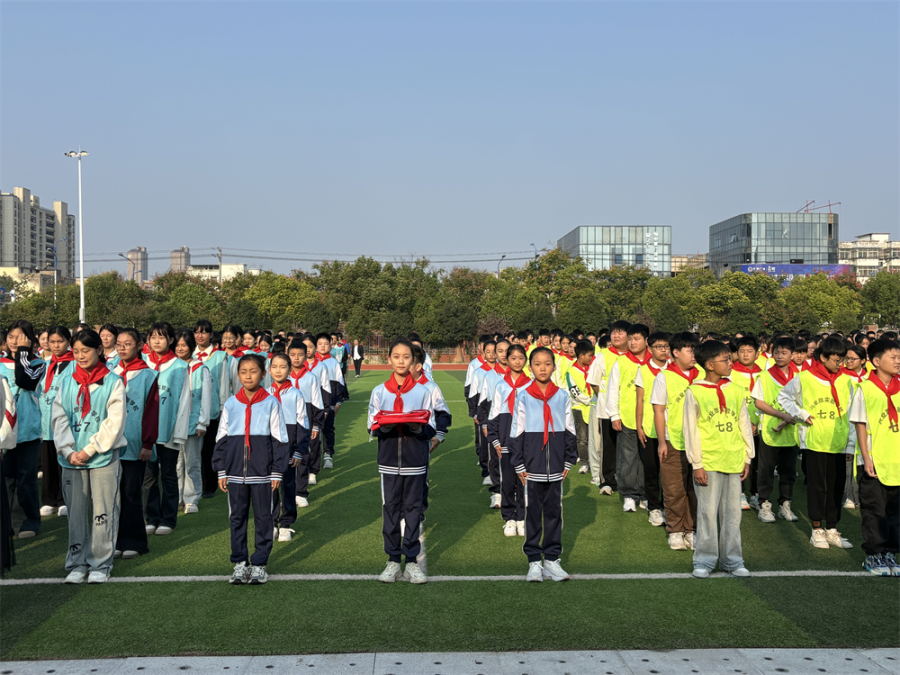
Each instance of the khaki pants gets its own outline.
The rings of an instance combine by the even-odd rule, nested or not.
[[[660,477],[662,485],[666,522],[666,529],[668,533],[675,533],[679,532],[690,533],[695,531],[697,514],[697,500],[694,488],[692,468],[689,463],[685,452],[678,450],[667,444],[668,450],[666,458],[662,459],[660,466]]]

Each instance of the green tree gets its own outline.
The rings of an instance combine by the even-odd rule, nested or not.
[[[236,298],[225,305],[224,312],[225,324],[230,325],[235,325],[242,328],[253,328],[259,326],[259,316],[255,304],[242,298]]]
[[[878,321],[879,325],[897,327],[900,323],[900,274],[883,269],[862,286],[860,293],[864,311],[868,319]]]
[[[593,287],[598,293],[600,298],[608,308],[608,316],[618,319],[625,319],[633,322],[642,312],[642,298],[653,276],[649,270],[643,268],[625,267],[620,266],[609,269],[594,271],[593,276],[595,283]]]
[[[732,287],[743,293],[750,303],[759,308],[768,300],[778,295],[781,290],[781,285],[778,280],[762,273],[726,272],[718,283]]]
[[[200,286],[191,283],[187,283],[174,288],[166,301],[157,303],[155,307],[156,320],[167,321],[175,327],[191,327],[198,319],[205,319],[216,325],[220,324],[222,317],[221,308],[216,297]]]
[[[243,297],[256,305],[260,321],[265,327],[269,327],[277,320],[286,315],[292,317],[295,321],[300,319],[305,306],[312,301],[318,299],[319,295],[313,286],[306,282],[300,281],[295,278],[276,274],[272,272],[266,271],[260,274],[254,284],[244,292]]]
[[[846,335],[860,327],[859,306],[848,305],[840,308],[837,311],[832,317],[830,327],[832,331],[837,331]]]
[[[303,309],[301,323],[303,328],[310,333],[316,334],[324,332],[329,333],[336,330],[338,322],[336,317],[325,303],[319,297],[309,302]]]
[[[749,303],[748,299],[740,290],[728,285],[715,284],[701,287],[692,297],[690,307],[690,315],[696,318],[700,331],[704,333],[709,331],[720,332],[725,330],[726,317],[736,303]]]
[[[748,301],[738,301],[733,304],[724,319],[723,328],[726,333],[733,335],[739,332],[749,332],[757,335],[765,330],[765,326],[759,308],[756,304]]]
[[[789,310],[795,308],[806,307],[822,321],[830,324],[838,310],[845,307],[855,307],[859,314],[859,302],[854,291],[845,286],[841,286],[831,280],[823,272],[805,277],[800,277],[793,279],[788,287],[783,290],[781,294]]]
[[[557,317],[557,325],[566,332],[570,332],[577,328],[587,331],[598,330],[606,325],[609,315],[609,308],[598,293],[591,289],[583,288],[566,295],[561,301]]]

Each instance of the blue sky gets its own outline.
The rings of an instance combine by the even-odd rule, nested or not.
[[[26,186],[48,203],[60,198],[77,209],[76,168],[62,153],[80,145],[93,154],[84,163],[85,250],[89,257],[142,245],[166,258],[150,264],[152,273],[167,269],[167,251],[187,244],[199,263],[214,245],[226,248],[226,262],[246,261],[283,272],[311,263],[246,259],[237,248],[304,252],[307,258],[363,253],[377,256],[443,254],[445,261],[496,252],[519,252],[551,245],[577,225],[671,224],[675,253],[706,252],[709,225],[746,211],[796,211],[808,200],[841,202],[842,239],[873,231],[899,232],[898,3],[874,3],[363,3],[239,2],[57,3],[4,1],[1,8],[0,187]],[[90,271],[125,267],[123,263],[89,263]]]

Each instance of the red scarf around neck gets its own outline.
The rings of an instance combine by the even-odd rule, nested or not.
[[[655,367],[651,358],[646,364],[649,369],[654,377],[655,378],[661,371],[667,365],[665,364],[659,368]],[[645,388],[649,387],[645,382]]]
[[[896,408],[891,401],[891,397],[900,393],[900,376],[893,376],[890,381],[889,385],[885,386],[882,380],[877,375],[874,370],[869,373],[868,379],[874,383],[877,388],[883,392],[888,398],[887,409],[890,429],[894,432],[900,431],[900,421],[898,421],[898,413]]]
[[[623,354],[631,361],[639,365],[643,365],[647,364],[650,360],[651,356],[649,350],[646,350],[643,358],[639,359],[634,353],[629,350]]]
[[[699,372],[697,368],[692,366],[690,370],[686,374],[674,361],[666,366],[666,370],[674,373],[687,380],[689,385],[693,383],[695,379],[699,376]]]
[[[504,381],[513,389],[510,395],[507,399],[507,405],[510,414],[514,414],[514,409],[517,389],[528,383],[530,379],[524,372],[520,372],[515,381],[512,378],[512,372],[508,371],[504,377]]]
[[[248,399],[245,391],[242,387],[235,397],[239,402],[245,405],[245,421],[244,440],[249,454],[250,446],[250,432],[252,413],[252,406],[270,396],[263,388],[258,389],[253,395],[252,399]]]
[[[46,373],[44,394],[48,392],[52,384],[56,370],[57,364],[70,362],[74,361],[74,354],[70,351],[68,351],[60,357],[52,356]]]
[[[546,390],[543,393],[540,389],[539,383],[535,380],[526,388],[526,392],[536,399],[543,401],[543,443],[542,450],[546,447],[549,439],[549,430],[553,427],[552,418],[552,413],[548,401],[555,395],[558,390],[557,386],[551,382],[547,383]],[[555,428],[553,432],[555,436]]]
[[[329,353],[323,355],[316,352],[315,357],[316,361],[319,362],[332,358],[331,354]]]
[[[738,362],[733,364],[732,369],[734,371],[749,375],[750,383],[750,389],[752,392],[755,382],[754,375],[762,372],[762,368],[755,363],[748,367],[743,365]]]
[[[724,412],[727,408],[726,401],[722,388],[726,383],[730,383],[729,378],[722,378],[717,384],[713,384],[701,382],[696,383],[698,386],[709,389],[715,389],[716,391],[720,409],[720,412]]]
[[[423,385],[427,384],[429,380],[428,379],[424,372],[422,372],[420,376],[416,381],[418,384],[422,384]]]
[[[859,373],[853,371],[843,366],[839,374],[847,375],[858,383],[862,383],[866,378],[867,372],[864,366]]]
[[[74,380],[79,384],[79,390],[76,399],[76,403],[80,403],[82,410],[81,418],[83,419],[91,411],[90,394],[89,387],[103,380],[104,377],[110,373],[105,365],[99,361],[89,372],[77,364],[73,376]]]
[[[796,373],[796,367],[792,368],[789,368],[789,373],[785,374],[778,366],[773,366],[767,371],[777,383],[783,387],[787,385],[792,380]]]
[[[175,359],[176,358],[175,354],[171,349],[161,356],[154,351],[150,351],[149,357],[150,365],[154,370],[159,371],[161,366],[166,363]]]
[[[134,372],[149,368],[146,362],[138,356],[128,363],[120,361],[119,366],[122,370],[121,375],[127,386],[128,376],[128,372]]]
[[[219,350],[211,345],[208,346],[208,347],[201,351],[196,354],[196,358],[201,361]]]
[[[403,408],[402,395],[407,393],[415,387],[417,383],[409,373],[404,380],[402,385],[398,385],[393,374],[385,383],[385,387],[389,393],[394,394],[395,398],[393,405],[393,412],[404,412]]]
[[[583,373],[587,390],[587,395],[592,397],[592,388],[590,384],[587,380],[588,373],[590,369],[590,365],[583,365],[579,364],[576,359],[570,367]]]
[[[291,380],[286,380],[280,384],[274,383],[272,385],[272,393],[279,402],[282,403],[281,394],[284,390],[292,388]]]
[[[610,343],[610,347],[609,345],[608,350],[609,351],[616,355],[623,355],[628,351],[624,352],[620,350]]]
[[[494,366],[488,362],[484,361],[480,367],[480,369],[486,372],[493,370]]]
[[[835,384],[837,379],[841,374],[839,370],[837,373],[832,373],[825,368],[821,361],[818,360],[813,362],[808,369],[809,373],[818,379],[826,381],[829,383],[833,399],[840,417],[842,413],[840,402]]]
[[[478,354],[476,357],[476,360],[483,364],[485,363],[485,360],[482,354]]]
[[[505,375],[509,370],[508,367],[505,367],[501,365],[498,360],[494,367],[494,371],[501,375]]]

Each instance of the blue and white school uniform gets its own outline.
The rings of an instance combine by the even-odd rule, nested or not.
[[[487,424],[490,414],[496,388],[505,375],[505,369],[497,363],[492,369],[484,372],[477,381],[480,382],[480,389],[477,396],[475,406],[477,417],[479,421],[482,452],[479,459],[486,463],[491,484],[488,491],[493,495],[501,492],[500,461],[487,439]]]
[[[290,458],[305,461],[309,451],[309,436],[306,406],[298,389],[294,387],[290,381],[286,381],[283,387],[274,384],[266,390],[280,402],[287,433]],[[297,520],[296,485],[297,468],[288,465],[282,475],[280,488],[273,493],[273,517],[275,526],[288,528]]]
[[[452,417],[442,392],[440,388],[432,379],[428,379],[423,370],[423,375],[417,382],[425,387],[431,392],[433,405],[435,416],[436,437],[440,443],[442,443],[452,423]],[[428,499],[430,486],[429,473],[427,472],[424,486],[422,520],[425,518],[424,513],[428,507]],[[430,470],[430,454],[429,452],[428,462],[429,472]]]
[[[195,359],[203,363],[209,370],[211,387],[210,412],[210,419],[206,434],[203,438],[201,453],[201,465],[202,487],[203,493],[209,493],[214,494],[217,489],[215,473],[211,467],[211,459],[218,431],[219,421],[222,407],[232,393],[229,365],[229,357],[226,352],[220,349],[214,349],[211,345],[204,349],[197,347],[193,355]]]
[[[305,362],[310,375],[319,382],[320,391],[324,412],[322,427],[316,439],[311,440],[308,462],[309,474],[318,475],[321,469],[322,455],[325,447],[323,437],[329,411],[333,408],[336,395],[331,382],[328,369],[317,359],[315,365],[310,368],[310,361]],[[333,410],[332,412],[332,425],[333,423]]]
[[[193,360],[189,365],[190,389],[191,395],[187,437],[178,456],[176,467],[178,479],[178,493],[182,504],[197,506],[202,490],[201,455],[204,438],[197,435],[199,431],[206,433],[209,426],[212,402],[212,389],[209,369],[198,360]]]
[[[312,451],[314,447],[320,448],[320,439],[325,419],[324,403],[322,398],[321,381],[310,371],[304,367],[300,377],[295,377],[293,370],[289,377],[294,386],[298,391],[304,403],[305,409],[305,430],[301,429],[308,440],[306,444],[307,452],[300,465],[296,469],[296,482],[295,493],[297,497],[309,500],[309,479]],[[315,431],[317,435],[317,439],[312,439],[311,434]]]
[[[526,376],[519,380],[520,385],[515,388],[509,383],[511,378],[507,376],[500,380],[495,387],[487,421],[487,443],[494,454],[499,450],[501,454],[499,461],[501,505],[501,515],[504,521],[512,520],[518,522],[525,521],[525,489],[512,466],[510,459],[509,444],[514,419],[515,403],[532,381]]]
[[[472,371],[467,397],[467,403],[470,417],[476,420],[476,448],[478,453],[482,479],[487,478],[491,475],[489,463],[490,455],[481,426],[485,421],[479,417],[478,404],[486,377],[494,372],[494,367],[485,361]],[[493,478],[492,485],[493,490]]]
[[[54,363],[51,355],[37,389],[41,419],[42,440],[40,448],[40,459],[43,473],[41,481],[42,488],[41,505],[57,509],[64,506],[64,500],[62,492],[62,471],[58,463],[56,449],[53,439],[53,431],[51,422],[52,404],[58,392],[62,382],[62,373],[75,366],[70,351],[67,356],[62,357],[69,360],[58,360]],[[50,385],[46,386],[49,379]]]
[[[317,356],[320,367],[324,368],[327,374],[331,396],[330,399],[325,399],[326,416],[322,435],[322,448],[325,455],[333,456],[335,451],[335,417],[336,407],[343,403],[349,397],[339,361],[329,355],[325,357]]]

